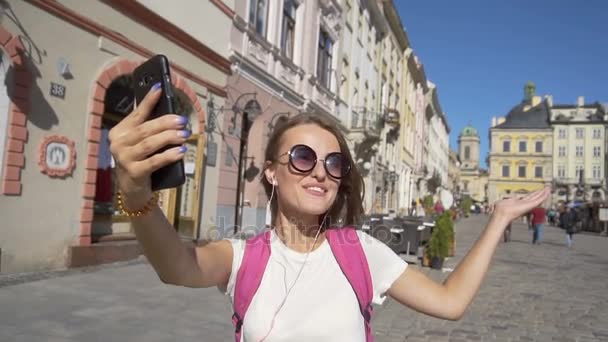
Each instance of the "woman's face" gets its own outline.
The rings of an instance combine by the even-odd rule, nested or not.
[[[267,176],[272,185],[272,178],[276,179],[279,208],[284,215],[297,217],[287,217],[291,219],[304,219],[308,216],[316,218],[328,211],[335,199],[340,185],[340,180],[333,177],[328,174],[323,162],[330,153],[341,152],[339,144],[335,136],[328,131],[315,124],[304,124],[289,129],[285,131],[280,141],[278,161],[273,168],[267,170]],[[316,155],[317,161],[312,170],[307,172],[301,172],[295,169],[289,162],[289,156],[288,152],[296,145],[305,145],[311,148]]]

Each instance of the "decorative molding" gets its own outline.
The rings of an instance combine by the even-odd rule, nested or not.
[[[148,49],[128,39],[120,34],[81,15],[56,1],[42,0],[25,0],[33,5],[63,20],[92,34],[104,37],[146,58],[152,57],[155,53]],[[177,72],[196,83],[205,87],[212,93],[222,97],[227,97],[227,93],[224,87],[213,83],[196,75],[185,68],[175,63],[171,62],[171,67]]]
[[[216,7],[230,18],[234,18],[235,14],[235,12],[222,1],[220,0],[210,0],[211,3],[216,6]]]
[[[4,161],[3,160],[4,170],[0,169],[1,181],[1,194],[8,195],[20,196],[22,191],[21,171],[25,166],[25,159],[24,150],[28,139],[27,120],[27,115],[29,111],[30,101],[30,91],[33,78],[30,71],[26,66],[25,62],[24,47],[20,37],[9,32],[0,24],[0,42],[1,48],[10,60],[11,66],[14,70],[14,76],[13,80],[14,84],[19,91],[14,94],[10,99],[9,109],[7,115],[7,131]]]
[[[65,136],[59,135],[52,135],[44,138],[40,144],[39,151],[38,164],[42,173],[46,174],[51,177],[64,178],[71,175],[75,167],[76,154],[75,143]]]

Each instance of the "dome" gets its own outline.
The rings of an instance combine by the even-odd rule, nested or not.
[[[475,128],[470,125],[468,125],[462,129],[460,136],[478,136],[478,132]]]

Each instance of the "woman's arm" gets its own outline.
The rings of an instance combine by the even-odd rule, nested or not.
[[[494,207],[494,211],[489,222],[479,238],[456,268],[442,284],[437,283],[419,271],[409,268],[394,282],[388,292],[392,297],[402,304],[418,311],[435,317],[452,320],[457,320],[461,318],[477,292],[487,271],[496,248],[506,227],[512,220],[543,202],[551,192],[547,188],[533,193],[522,199],[509,199],[498,202]]]
[[[156,154],[151,153],[167,145],[182,145],[189,134],[185,130],[186,120],[176,115],[165,115],[152,120],[145,120],[161,95],[160,87],[154,87],[136,109],[109,131],[110,149],[116,161],[116,172],[120,189],[125,207],[132,210],[144,207],[153,195],[150,183],[150,174],[159,168],[183,158],[185,149],[178,147]],[[207,287],[226,283],[231,272],[232,256],[232,247],[228,241],[212,242],[202,247],[188,248],[182,241],[159,207],[155,205],[151,211],[142,216],[132,218],[132,226],[145,255],[164,283],[194,287]]]

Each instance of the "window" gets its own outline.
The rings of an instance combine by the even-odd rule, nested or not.
[[[599,128],[594,128],[593,131],[593,139],[601,139],[601,129]]]
[[[593,156],[596,157],[600,157],[601,155],[601,147],[599,146],[594,146],[593,149]]]
[[[558,131],[558,138],[561,139],[565,139],[566,137],[566,129],[562,128],[561,127]]]
[[[566,146],[559,146],[558,149],[558,156],[561,157],[565,157],[566,155]]]
[[[543,176],[543,167],[541,166],[535,166],[534,173],[534,177],[537,178],[542,178]]]
[[[8,124],[10,103],[10,99],[8,93],[7,84],[13,84],[9,77],[10,59],[8,55],[0,50],[0,127],[0,174],[1,176],[4,166],[4,159],[7,152],[7,146]]]
[[[583,139],[584,137],[584,129],[582,128],[576,128],[575,133],[576,131],[576,139]]]
[[[470,148],[469,146],[465,146],[464,153],[464,159],[466,160],[470,160]]]
[[[284,55],[291,60],[293,59],[293,55],[295,36],[296,3],[292,0],[285,0],[283,6],[283,22],[281,42],[281,49]]]
[[[320,84],[329,89],[331,81],[332,58],[333,42],[328,33],[321,28],[319,35],[319,40],[317,62],[317,77]]]
[[[557,169],[558,178],[562,178],[561,179],[565,178],[565,166],[563,165],[558,165],[558,171]]]
[[[527,177],[526,176],[526,166],[524,165],[520,165],[518,168],[518,177],[523,178]]]
[[[346,102],[349,101],[349,77],[350,73],[349,64],[348,60],[345,57],[342,61],[342,78],[340,81],[340,98]]]
[[[535,144],[535,152],[538,153],[542,153],[543,151],[543,142],[541,141],[536,141]]]
[[[583,157],[583,146],[576,146],[576,152],[575,156],[578,157]]]
[[[268,0],[250,0],[249,24],[255,28],[256,33],[264,37],[266,36],[267,19],[268,11]]]
[[[510,152],[511,142],[507,140],[505,141],[503,141],[503,152]]]
[[[593,178],[596,179],[601,179],[601,167],[598,165],[594,165],[592,171],[593,169]]]
[[[510,177],[510,169],[509,165],[503,165],[502,168],[502,177]]]
[[[577,165],[575,169],[575,176],[577,181],[582,180],[582,177],[584,177],[584,170],[582,165]]]
[[[526,141],[520,141],[519,144],[519,152],[527,152],[527,146]]]

